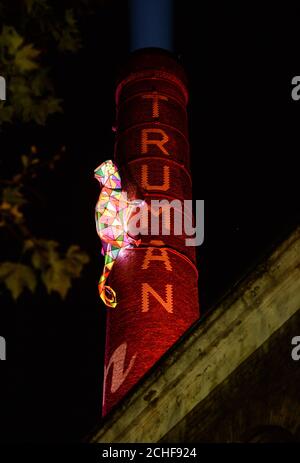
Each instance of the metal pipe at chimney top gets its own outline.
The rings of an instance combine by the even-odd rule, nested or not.
[[[130,0],[131,40],[131,50],[133,51],[138,49],[152,47],[165,49],[171,51],[173,50],[173,14],[174,0]]]

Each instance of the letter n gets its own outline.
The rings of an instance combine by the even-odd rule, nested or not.
[[[165,300],[147,283],[143,283],[142,286],[142,312],[145,313],[149,311],[150,307],[150,295],[156,299],[163,307],[168,313],[173,313],[173,285],[168,284],[166,285],[165,286],[166,299]]]

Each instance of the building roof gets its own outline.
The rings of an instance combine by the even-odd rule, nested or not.
[[[297,384],[300,380],[300,369],[291,357],[293,336],[300,336],[300,228],[298,228],[262,264],[227,295],[209,315],[202,320],[124,401],[89,437],[90,442],[165,442],[234,441],[247,441],[256,428],[267,426],[284,429],[300,439],[300,420],[297,414],[300,404]]]

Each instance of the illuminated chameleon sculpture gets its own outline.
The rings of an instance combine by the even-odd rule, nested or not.
[[[97,202],[95,214],[97,232],[102,242],[102,253],[105,258],[104,268],[98,286],[100,297],[107,306],[113,308],[117,307],[117,297],[115,291],[110,287],[106,285],[107,280],[112,268],[122,249],[140,245],[140,240],[137,240],[128,234],[128,221],[133,212],[136,207],[141,205],[144,201],[138,201],[128,202],[127,195],[122,189],[121,179],[117,166],[110,160],[101,164],[94,172],[96,178],[102,186],[98,202]]]

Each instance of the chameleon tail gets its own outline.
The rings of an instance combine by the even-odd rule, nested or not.
[[[102,300],[105,304],[108,307],[112,308],[116,308],[117,304],[118,304],[116,294],[114,290],[109,286],[101,286],[101,284],[100,282],[98,287],[99,289],[99,293]]]
[[[110,246],[109,245],[105,255],[105,263],[103,271],[99,281],[98,288],[100,297],[107,307],[114,308],[117,306],[117,298],[116,293],[111,287],[106,285],[106,282],[114,264],[115,260],[110,255],[109,250]]]

